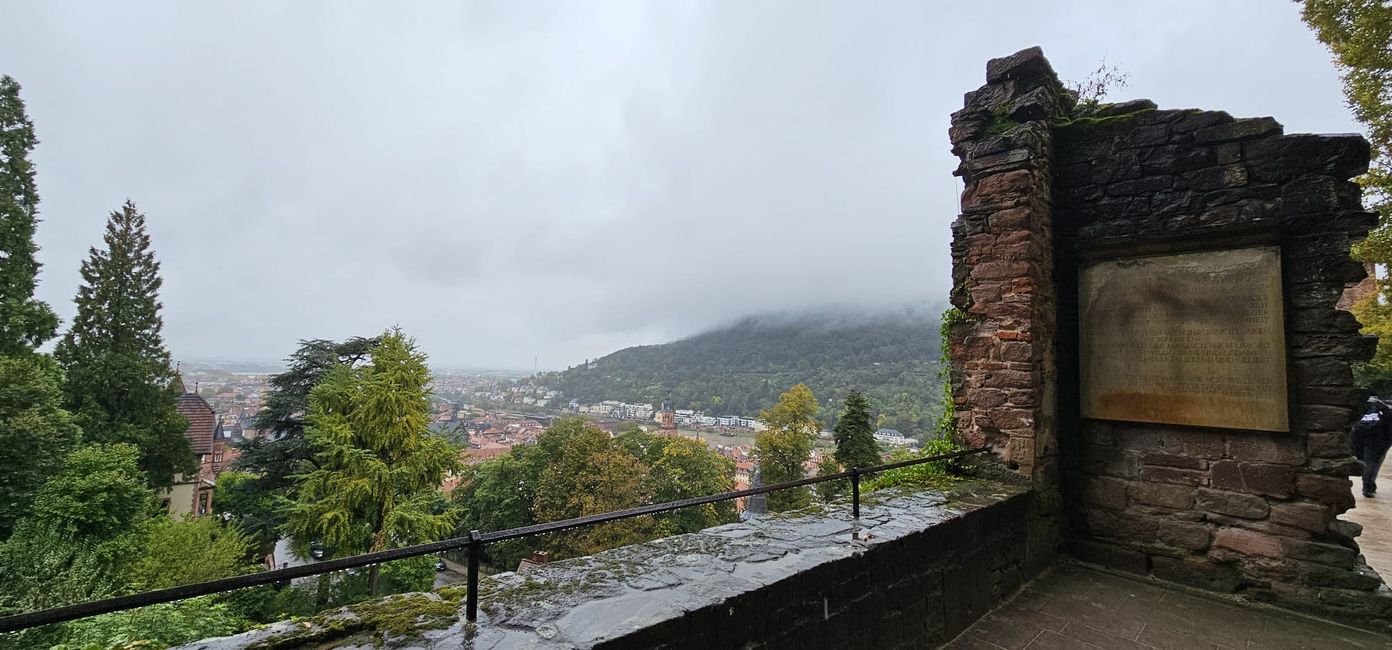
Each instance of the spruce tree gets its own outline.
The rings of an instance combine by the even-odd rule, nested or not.
[[[37,143],[32,124],[26,115],[24,103],[19,96],[20,86],[10,76],[0,76],[0,355],[26,354],[54,336],[59,321],[49,306],[33,297],[40,266],[35,257],[37,249],[34,239],[39,199],[34,180],[34,168],[27,157]]]
[[[105,250],[93,248],[80,270],[83,280],[76,297],[77,312],[72,325],[54,351],[67,374],[64,389],[65,399],[89,442],[129,443],[140,449],[140,466],[153,487],[169,487],[177,474],[196,472],[196,463],[184,434],[188,422],[177,413],[170,354],[164,346],[158,292],[162,283],[145,226],[145,218],[129,200],[109,217],[104,238]]]
[[[867,467],[878,465],[881,459],[877,443],[874,438],[874,427],[870,411],[870,403],[858,390],[852,390],[844,402],[844,408],[833,430],[836,448],[835,458],[844,468]]]

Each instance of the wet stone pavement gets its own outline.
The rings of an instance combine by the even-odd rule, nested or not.
[[[1070,649],[1082,650],[1261,649],[1392,649],[1392,638],[1277,610],[1239,605],[1211,596],[1165,587],[1145,580],[1122,577],[1069,564],[1059,564],[1027,586],[1019,595],[986,616],[944,647],[953,650],[1023,650]]]
[[[1387,580],[1392,578],[1392,462],[1385,462],[1380,471],[1378,481],[1379,493],[1372,499],[1361,495],[1361,482],[1358,477],[1353,477],[1356,506],[1341,517],[1362,525],[1364,530],[1357,540],[1368,565]]]

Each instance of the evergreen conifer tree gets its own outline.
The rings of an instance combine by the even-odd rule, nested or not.
[[[161,335],[162,325],[158,295],[162,282],[145,226],[145,218],[129,200],[109,217],[104,238],[105,250],[93,248],[80,270],[83,280],[76,297],[77,312],[72,325],[54,352],[66,372],[64,397],[88,441],[102,443],[129,443],[140,449],[140,466],[153,487],[170,487],[176,474],[194,472],[197,466],[184,433],[188,424],[175,410],[176,392],[172,387],[175,375]]]
[[[0,75],[0,540],[9,536],[16,522],[27,513],[35,494],[45,480],[60,469],[64,458],[77,442],[80,434],[70,415],[60,407],[60,371],[49,356],[36,354],[34,348],[53,337],[59,320],[47,304],[34,298],[38,268],[34,240],[38,198],[34,180],[34,169],[28,158],[37,141],[19,94],[20,86],[12,78]]]
[[[857,390],[852,390],[844,402],[844,408],[833,430],[837,450],[835,454],[836,459],[844,468],[867,467],[878,465],[881,459],[877,443],[874,438],[874,425],[871,418],[869,401]]]
[[[26,115],[24,103],[19,96],[20,85],[8,76],[0,76],[0,355],[26,354],[54,336],[58,325],[57,317],[49,306],[33,297],[40,266],[35,257],[37,249],[34,239],[39,199],[34,180],[34,168],[27,157],[37,143],[32,124]]]
[[[338,364],[310,392],[307,437],[316,450],[317,467],[304,475],[295,499],[286,503],[285,529],[301,548],[314,538],[343,554],[373,552],[439,538],[449,530],[453,515],[436,513],[439,485],[448,474],[459,470],[458,450],[443,438],[430,434],[430,376],[424,357],[400,331],[391,331],[371,351],[371,362],[360,369]],[[378,594],[379,564],[369,570],[369,592]]]

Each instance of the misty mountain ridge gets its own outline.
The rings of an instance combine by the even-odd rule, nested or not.
[[[668,343],[626,348],[561,372],[542,373],[537,380],[584,404],[610,399],[633,403],[659,403],[670,393],[677,408],[699,409],[713,415],[756,415],[776,402],[779,394],[798,383],[806,383],[822,403],[821,419],[829,425],[852,387],[865,393],[882,416],[880,424],[912,434],[927,434],[940,410],[941,388],[940,304],[920,303],[889,308],[828,308],[747,316],[696,335]]]

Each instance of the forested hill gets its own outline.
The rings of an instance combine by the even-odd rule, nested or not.
[[[822,312],[808,315],[755,317],[685,339],[665,344],[626,348],[581,366],[537,378],[583,404],[609,399],[635,403],[660,403],[669,390],[677,407],[704,410],[709,414],[755,415],[772,404],[781,392],[798,383],[806,383],[823,404],[822,418],[827,422],[851,387],[860,389],[885,416],[880,423],[914,435],[930,431],[941,402],[939,318],[935,309],[917,307],[868,315]]]

